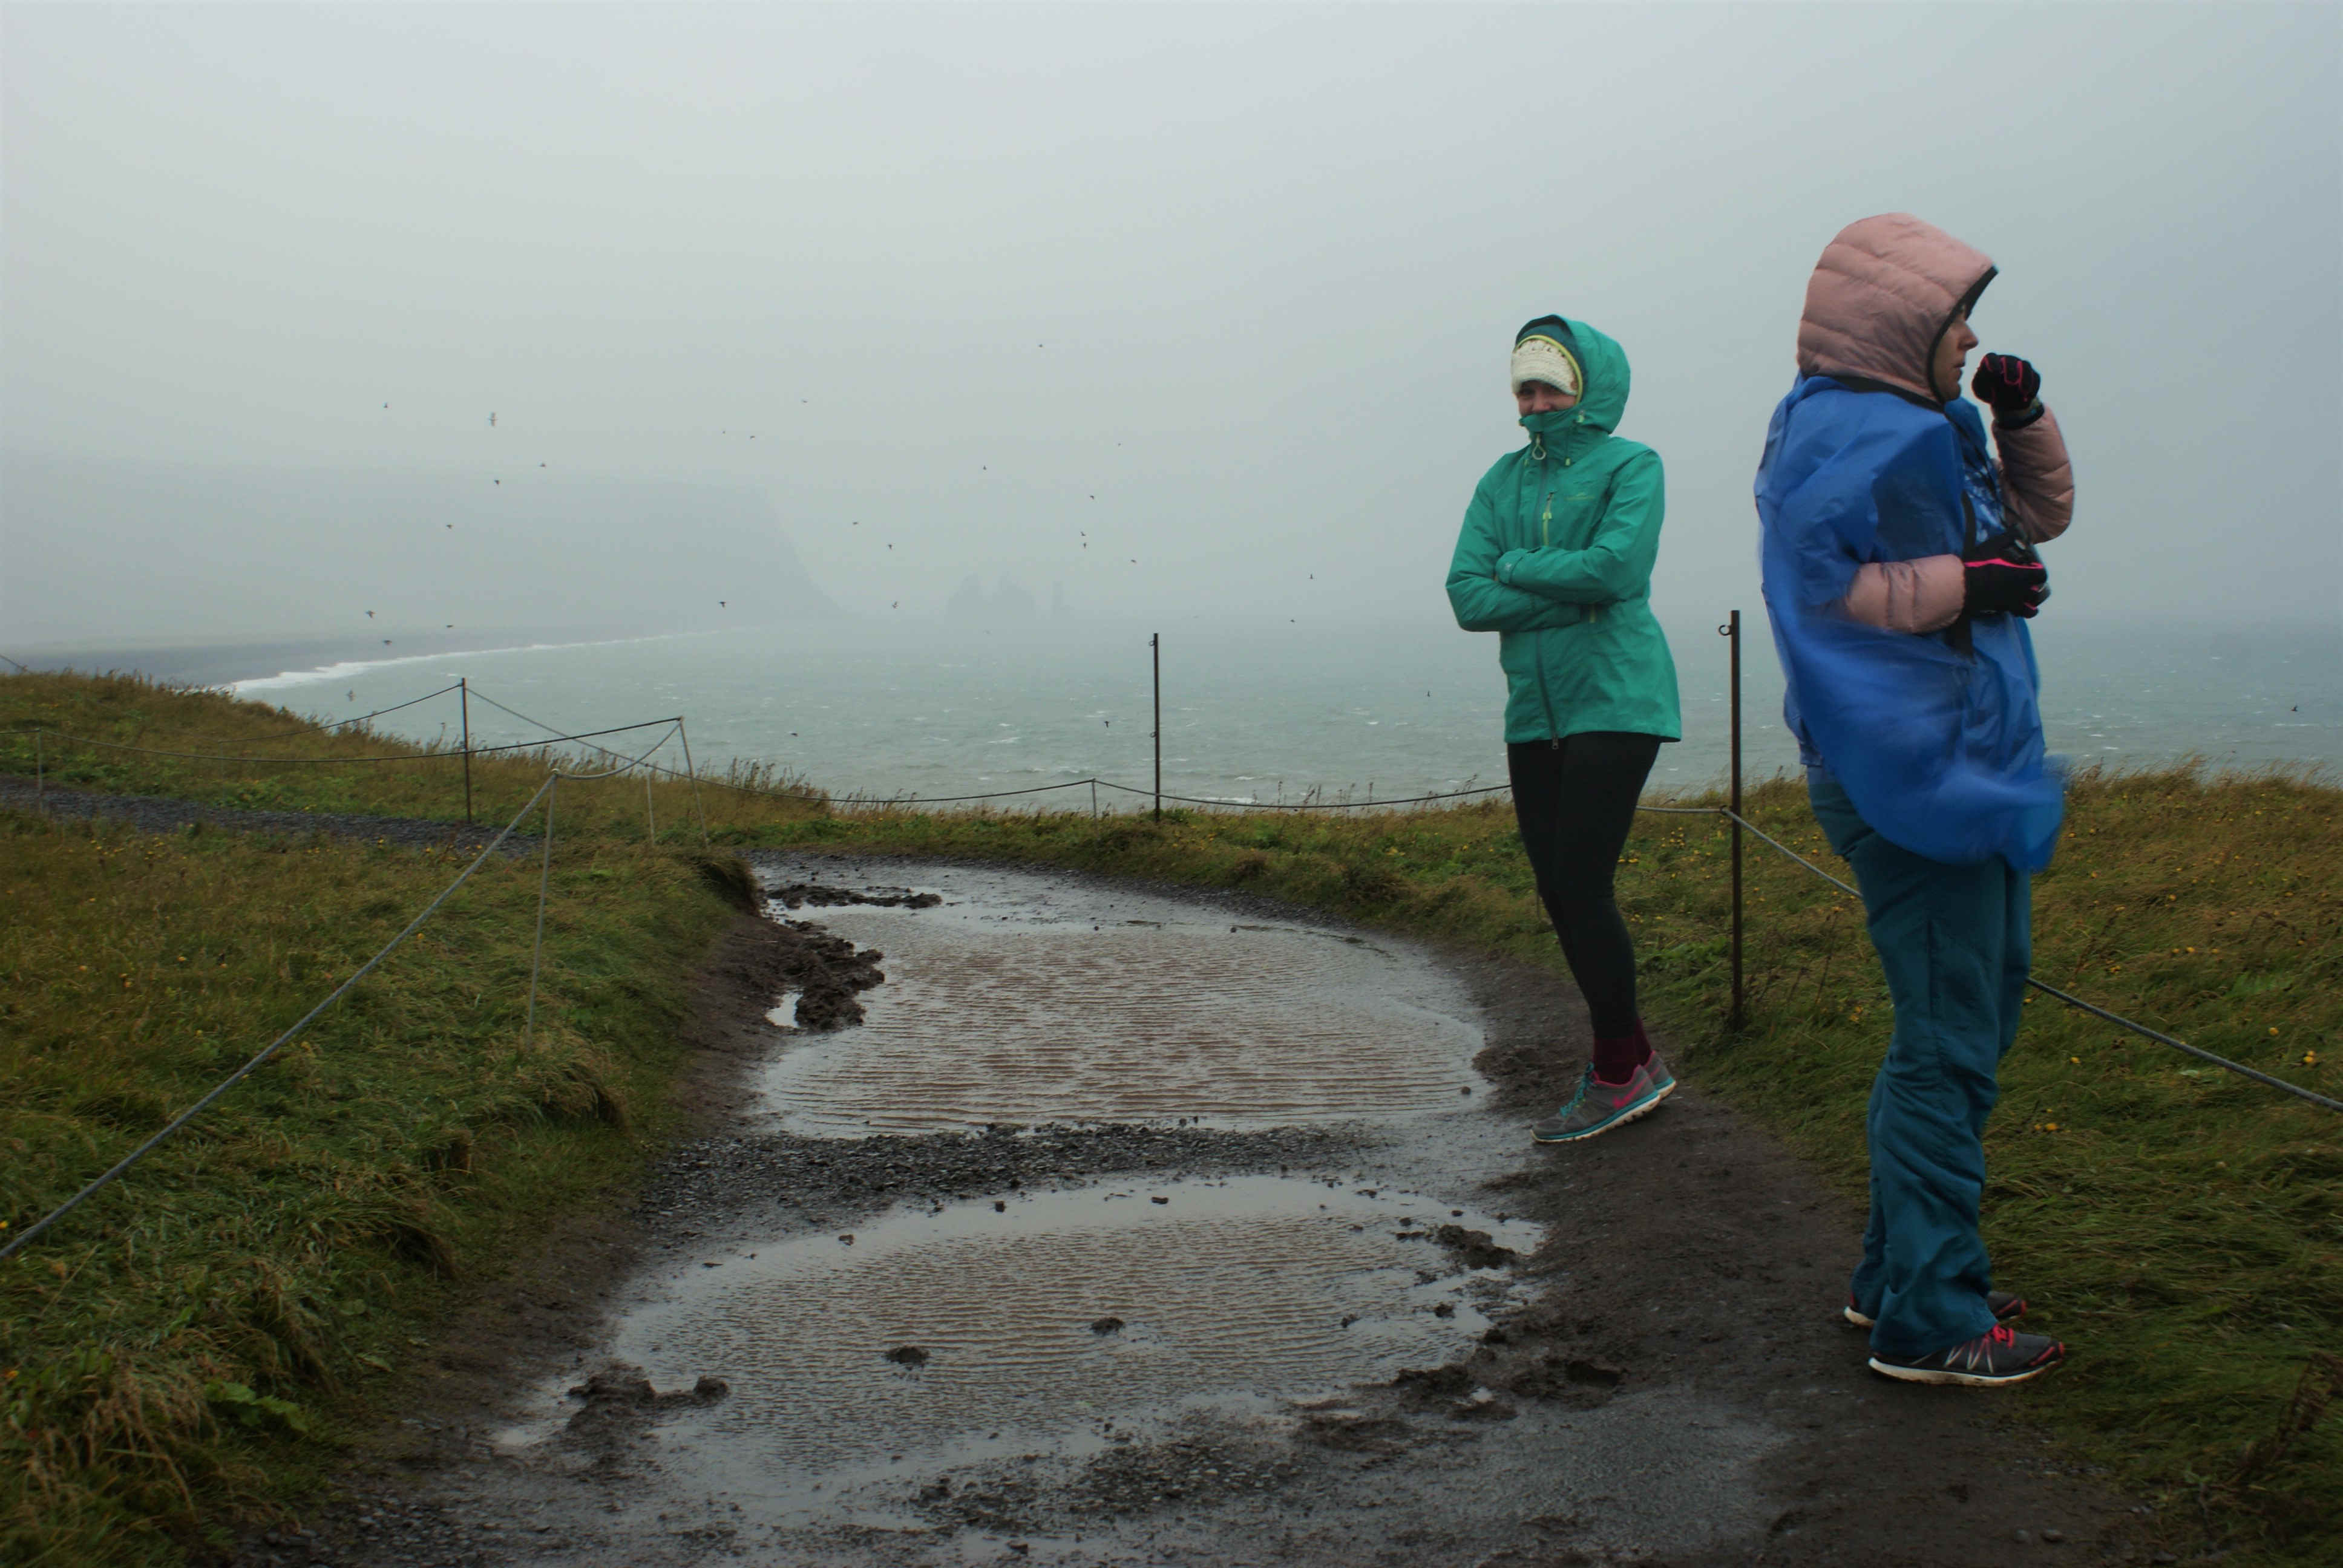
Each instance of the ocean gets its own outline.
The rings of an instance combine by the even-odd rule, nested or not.
[[[80,653],[79,668],[121,668],[226,688],[321,720],[353,717],[468,678],[473,746],[541,739],[547,732],[496,706],[570,732],[682,715],[700,768],[748,759],[777,765],[838,795],[936,799],[1100,778],[1147,790],[1152,781],[1151,628],[1061,620],[999,627],[820,620],[739,630],[447,647],[397,658],[337,658],[347,644]],[[1417,626],[1347,628],[1197,621],[1163,623],[1164,793],[1222,802],[1407,799],[1504,781],[1503,693],[1493,638]],[[2049,748],[2077,763],[2142,768],[2194,756],[2219,769],[2343,762],[2343,628],[2061,626],[2045,616],[2036,631]],[[1654,792],[1688,792],[1723,780],[1730,759],[1726,643],[1715,620],[1667,623],[1684,711],[1684,742],[1661,748]],[[1781,725],[1781,678],[1761,611],[1744,620],[1744,774],[1753,779],[1797,768],[1797,751]],[[417,740],[456,738],[462,719],[453,693],[377,719],[377,728]],[[1087,789],[1035,804],[1091,804]]]
[[[546,733],[491,703],[570,732],[681,715],[701,769],[744,758],[776,764],[838,795],[931,799],[1033,789],[1096,776],[1144,790],[1151,782],[1150,627],[1043,620],[1017,628],[840,620],[720,632],[459,648],[386,659],[330,659],[298,646],[76,658],[214,684],[322,719],[352,717],[468,679],[473,745],[528,741]],[[1504,767],[1495,638],[1442,628],[1213,624],[1197,619],[1161,627],[1164,791],[1213,801],[1391,800],[1503,782]],[[2193,756],[2221,769],[2343,763],[2343,628],[2066,626],[2046,615],[2036,631],[2050,749],[2078,763],[2140,767]],[[1668,624],[1684,709],[1684,739],[1663,749],[1650,786],[1656,792],[1693,791],[1721,780],[1728,767],[1727,648],[1714,618]],[[1744,618],[1745,776],[1754,779],[1797,766],[1780,713],[1781,681],[1761,611]],[[455,737],[461,720],[452,694],[377,719],[380,728],[417,739]],[[1032,802],[1088,807],[1086,789]]]

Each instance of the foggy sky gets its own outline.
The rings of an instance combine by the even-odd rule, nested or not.
[[[1750,479],[1771,407],[1787,387],[1804,279],[1832,233],[1866,213],[1910,209],[1989,252],[2003,269],[1974,317],[1985,347],[2034,358],[2072,445],[2081,499],[2074,531],[2049,552],[2057,615],[2086,619],[2326,622],[2343,615],[2343,119],[2338,6],[1644,6],[1627,8],[112,8],[7,5],[0,29],[0,638],[15,642],[343,629],[387,598],[436,626],[437,584],[469,580],[465,615],[533,626],[627,583],[561,579],[562,561],[669,557],[661,581],[738,581],[742,508],[770,517],[819,589],[851,614],[934,617],[966,575],[1009,576],[1091,617],[1196,613],[1449,628],[1440,581],[1474,480],[1520,437],[1503,377],[1513,331],[1549,309],[1592,320],[1626,346],[1635,388],[1622,430],[1665,457],[1669,508],[1654,599],[1664,618],[1757,607]],[[20,478],[96,465],[193,476],[166,519],[133,529]],[[237,474],[349,495],[301,526],[353,581],[308,568],[287,593],[285,528],[234,500]],[[539,578],[488,548],[504,486],[558,485],[528,504],[571,531]],[[451,531],[383,500],[406,481],[478,495],[479,524]],[[646,486],[709,496],[714,536],[635,505]]]

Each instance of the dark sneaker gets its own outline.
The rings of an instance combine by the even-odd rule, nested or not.
[[[1996,1386],[2029,1380],[2062,1362],[2066,1351],[2062,1342],[2044,1336],[2019,1333],[2005,1326],[1996,1326],[1986,1333],[1942,1352],[1910,1359],[1871,1356],[1868,1365],[1875,1372],[1894,1379],[1922,1383],[1974,1386]]]
[[[2025,1300],[2006,1292],[1988,1292],[1987,1303],[1996,1322],[2006,1323],[2023,1316],[2028,1308]],[[1843,1312],[1844,1320],[1851,1325],[1867,1330],[1875,1326],[1875,1319],[1860,1312],[1852,1296]]]
[[[1648,1113],[1674,1091],[1675,1083],[1655,1050],[1623,1086],[1606,1083],[1597,1079],[1591,1065],[1584,1070],[1575,1094],[1554,1115],[1534,1125],[1533,1136],[1539,1142],[1574,1141],[1592,1138]]]

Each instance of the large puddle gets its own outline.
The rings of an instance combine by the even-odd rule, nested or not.
[[[1467,1106],[1484,1085],[1469,1065],[1483,1040],[1470,1003],[1452,979],[1414,951],[1332,930],[1212,918],[1196,906],[1131,895],[1033,899],[1002,877],[926,910],[857,906],[798,910],[836,935],[885,952],[886,984],[863,995],[864,1026],[793,1044],[760,1074],[765,1106],[792,1132],[838,1136],[944,1130],[1000,1123],[1165,1121],[1236,1128],[1393,1119]]]
[[[1548,1532],[1613,1561],[1753,1525],[1752,1468],[1776,1438],[1687,1395],[1630,1392],[1613,1402],[1511,1401],[1461,1371],[1499,1312],[1530,1287],[1508,1263],[1540,1242],[1534,1226],[1473,1211],[1466,1196],[1521,1160],[1521,1130],[1482,1112],[1479,1013],[1463,984],[1409,945],[1148,894],[980,867],[874,867],[783,862],[785,875],[868,892],[909,880],[943,897],[926,909],[819,902],[787,913],[886,956],[860,1027],[799,1034],[785,997],[741,1141],[753,1148],[769,1129],[826,1139],[1060,1124],[1016,1143],[1193,1144],[1196,1159],[1160,1176],[1083,1177],[1046,1164],[937,1189],[968,1195],[809,1230],[787,1185],[754,1159],[715,1213],[663,1208],[669,1261],[636,1280],[596,1352],[614,1365],[543,1384],[498,1446],[514,1460],[506,1505],[540,1518],[514,1562],[697,1564],[753,1554],[805,1564],[1407,1563],[1442,1543],[1469,1562]],[[1161,1124],[1255,1130],[1341,1121],[1313,1146],[1342,1151],[1332,1171],[1212,1176],[1222,1140]],[[957,1138],[916,1143],[882,1140],[947,1171]]]
[[[1000,1194],[929,1212],[898,1212],[850,1234],[801,1236],[690,1258],[645,1285],[645,1301],[619,1322],[608,1353],[639,1367],[663,1390],[717,1376],[731,1390],[719,1403],[667,1412],[659,1424],[661,1447],[699,1451],[700,1477],[809,1505],[823,1474],[967,1452],[967,1447],[1050,1442],[1097,1421],[1230,1399],[1279,1399],[1322,1392],[1451,1358],[1488,1327],[1485,1312],[1519,1288],[1503,1269],[1477,1268],[1452,1244],[1465,1238],[1525,1251],[1537,1243],[1535,1227],[1457,1211],[1428,1198],[1272,1176]],[[514,1442],[546,1437],[577,1403],[548,1388],[536,1422],[508,1434]]]

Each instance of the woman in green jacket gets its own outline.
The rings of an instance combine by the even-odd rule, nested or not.
[[[1510,379],[1529,445],[1501,458],[1481,479],[1466,514],[1446,586],[1460,627],[1500,633],[1500,661],[1509,685],[1504,733],[1519,829],[1542,898],[1588,1008],[1594,1033],[1591,1059],[1571,1099],[1533,1131],[1542,1142],[1591,1138],[1652,1111],[1675,1086],[1636,1016],[1634,947],[1613,895],[1614,869],[1659,744],[1681,738],[1673,658],[1647,601],[1664,510],[1663,464],[1652,449],[1612,435],[1629,397],[1629,364],[1618,343],[1585,324],[1549,315],[1522,327],[1512,355]]]

